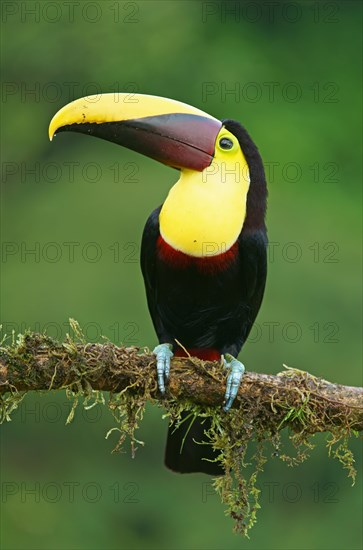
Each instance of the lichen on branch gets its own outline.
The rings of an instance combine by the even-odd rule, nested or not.
[[[276,375],[270,375],[246,372],[232,410],[226,413],[222,409],[227,372],[218,362],[205,362],[193,357],[173,359],[167,392],[164,398],[158,391],[154,355],[147,350],[134,347],[120,347],[108,342],[101,344],[85,342],[78,324],[71,320],[73,334],[60,344],[44,334],[27,332],[0,347],[0,412],[2,421],[7,420],[28,391],[49,391],[65,389],[74,403],[68,421],[72,419],[76,407],[81,397],[86,408],[94,403],[106,403],[102,392],[110,392],[108,406],[116,419],[116,426],[109,431],[119,431],[118,450],[129,436],[133,455],[138,442],[135,432],[143,416],[146,402],[150,401],[164,408],[171,422],[180,422],[182,411],[189,410],[191,422],[196,415],[212,418],[212,425],[207,434],[211,443],[219,452],[219,460],[225,468],[225,475],[215,479],[215,487],[235,523],[235,529],[244,535],[255,522],[258,502],[257,476],[266,460],[266,445],[272,445],[275,455],[292,465],[304,461],[313,445],[312,436],[319,432],[329,432],[329,453],[338,458],[353,479],[355,475],[354,459],[348,447],[348,439],[363,429],[363,388],[333,384],[303,371],[288,368]],[[289,437],[296,449],[296,457],[290,457],[284,452],[280,432],[288,427]],[[246,475],[245,463],[247,459],[255,465],[252,474]],[[247,454],[252,447],[253,457]]]

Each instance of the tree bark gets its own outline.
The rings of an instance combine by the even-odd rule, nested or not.
[[[55,390],[67,387],[90,388],[115,393],[124,390],[135,395],[145,395],[162,403],[172,399],[180,401],[186,400],[202,406],[222,407],[227,373],[218,362],[204,362],[194,358],[173,358],[166,396],[161,396],[157,387],[155,357],[151,352],[133,347],[119,347],[110,343],[103,344],[77,343],[68,340],[63,344],[55,342],[45,336],[29,333],[16,345],[0,348],[0,393],[13,392]],[[266,421],[266,429],[279,429],[288,425],[295,429],[303,428],[305,433],[314,433],[320,431],[331,431],[338,427],[363,431],[363,388],[334,384],[299,370],[288,369],[276,375],[269,375],[252,372],[245,373],[233,408],[240,408],[242,412],[254,410],[254,414],[262,424]]]

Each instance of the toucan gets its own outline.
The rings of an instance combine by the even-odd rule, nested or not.
[[[98,137],[139,152],[179,171],[179,177],[162,204],[151,213],[144,228],[141,247],[141,268],[144,279],[148,306],[159,343],[153,351],[156,356],[158,387],[163,395],[169,377],[171,356],[193,356],[205,360],[219,360],[228,372],[223,410],[229,411],[236,396],[245,368],[237,357],[251,330],[263,299],[267,270],[267,234],[265,220],[267,189],[262,159],[256,146],[241,123],[229,119],[219,120],[199,109],[178,101],[151,95],[117,93],[106,93],[78,99],[66,105],[55,114],[49,126],[50,140],[57,133],[71,131]],[[201,472],[216,476],[225,473],[218,459],[218,451],[208,444],[206,433],[210,427],[210,419],[198,417],[187,423],[186,412],[182,421],[169,427],[165,458],[165,465],[175,472],[184,473]]]

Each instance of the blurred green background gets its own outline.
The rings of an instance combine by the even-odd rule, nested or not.
[[[255,329],[240,356],[249,370],[276,373],[286,364],[344,384],[361,385],[361,327],[361,160],[361,4],[357,2],[173,2],[74,2],[2,2],[3,41],[2,54],[2,245],[1,318],[7,333],[30,327],[64,339],[69,316],[79,320],[89,341],[102,341],[102,334],[117,343],[153,346],[156,340],[149,317],[138,260],[139,244],[144,222],[152,209],[162,202],[178,173],[116,145],[79,135],[61,134],[51,144],[46,133],[50,119],[61,106],[78,97],[98,92],[125,91],[160,95],[187,102],[220,118],[235,118],[244,124],[261,150],[269,181],[268,229],[271,243],[267,289]],[[71,426],[64,426],[70,407],[65,395],[28,396],[8,424],[1,426],[1,470],[2,480],[1,541],[3,549],[238,549],[356,549],[361,548],[361,474],[353,488],[339,464],[327,456],[325,435],[316,438],[317,446],[308,462],[294,469],[271,457],[260,479],[262,508],[249,540],[233,535],[232,526],[205,475],[177,476],[163,468],[163,454],[167,424],[160,409],[149,407],[139,434],[146,444],[132,461],[127,445],[125,454],[110,454],[117,437],[103,438],[114,422],[105,408],[79,409]],[[360,443],[351,441],[360,469]]]

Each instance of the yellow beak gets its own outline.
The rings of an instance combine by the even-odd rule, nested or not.
[[[214,152],[215,141],[222,124],[219,120],[200,110],[181,102],[161,97],[137,94],[124,94],[108,93],[80,98],[60,109],[52,119],[49,128],[49,137],[51,141],[58,132],[69,131],[83,133],[105,139],[139,152],[175,168],[190,168],[200,171],[210,165]]]

